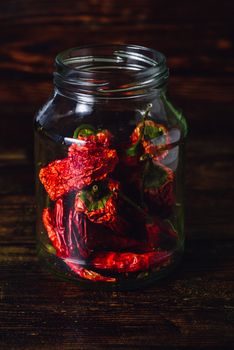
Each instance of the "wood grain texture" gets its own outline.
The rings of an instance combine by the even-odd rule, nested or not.
[[[219,5],[210,0],[191,2],[187,1],[121,0],[69,0],[65,1],[3,0],[0,4],[0,41],[0,101],[1,107],[0,130],[0,349],[52,349],[189,349],[234,349],[234,223],[233,218],[234,176],[233,161],[234,157],[233,78],[234,69],[233,48],[233,1],[224,1]],[[171,73],[170,90],[174,102],[182,107],[187,117],[190,129],[187,150],[186,195],[186,224],[187,248],[182,264],[172,276],[143,291],[129,292],[109,292],[85,291],[72,284],[58,280],[40,267],[35,250],[35,215],[32,118],[52,90],[53,57],[63,49],[86,44],[111,43],[134,43],[152,47],[166,53]]]

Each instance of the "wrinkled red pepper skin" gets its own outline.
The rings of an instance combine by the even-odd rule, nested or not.
[[[144,192],[145,198],[150,208],[154,210],[160,214],[161,215],[166,217],[170,215],[172,209],[175,203],[175,199],[173,187],[174,177],[173,171],[167,167],[163,166],[165,165],[160,164],[161,167],[166,171],[167,175],[166,181],[160,186],[158,187],[146,187],[144,188]]]
[[[114,282],[116,278],[105,277],[93,271],[84,268],[77,263],[72,261],[76,255],[78,250],[81,258],[86,259],[94,251],[98,249],[98,237],[91,237],[91,241],[93,245],[93,250],[87,250],[88,240],[86,229],[86,223],[81,216],[74,211],[70,211],[69,216],[69,227],[68,234],[65,234],[65,228],[63,223],[64,207],[63,199],[56,200],[55,209],[46,208],[43,212],[43,221],[50,239],[56,250],[57,256],[61,257],[72,270],[75,273],[81,277],[89,280],[98,281]],[[108,236],[109,242],[103,236],[100,246],[103,250],[103,243],[107,243],[108,248],[122,249],[133,248],[143,253],[121,252],[112,252],[102,253],[104,252],[94,253],[95,257],[91,261],[91,265],[99,269],[107,269],[114,272],[133,272],[145,270],[162,265],[170,261],[170,255],[168,252],[156,251],[150,251],[157,247],[159,240],[159,235],[161,231],[160,227],[157,223],[147,224],[148,239],[147,242],[139,242],[129,238],[112,235]],[[170,234],[174,234],[172,228]]]
[[[66,257],[69,255],[68,248],[66,244],[64,233],[63,220],[63,201],[64,200],[60,199],[56,202],[54,209],[46,208],[43,210],[42,217],[43,222],[48,234],[48,236],[56,250],[57,255],[61,257]]]
[[[65,263],[69,266],[72,271],[80,277],[84,279],[93,281],[94,282],[107,282],[112,283],[116,282],[116,278],[103,276],[100,274],[94,271],[86,269],[82,267],[77,263],[72,262],[65,259]]]
[[[74,209],[70,209],[68,214],[67,227],[65,227],[64,212],[64,203],[62,199],[56,201],[54,209],[49,208],[43,209],[43,222],[48,234],[48,236],[56,250],[58,256],[63,257],[71,257],[80,256],[80,258],[87,259],[93,251],[97,251],[105,249],[126,250],[130,248],[134,250],[143,252],[148,251],[152,248],[157,248],[158,244],[153,232],[160,232],[160,228],[156,223],[146,226],[149,239],[145,241],[140,241],[121,235],[116,234],[109,229],[89,222],[84,214],[78,214]]]
[[[94,181],[105,179],[109,173],[113,171],[118,161],[116,150],[101,146],[97,147],[95,142],[88,142],[84,145],[72,144],[69,148],[68,157],[61,160],[56,160],[40,170],[39,177],[47,192],[51,200],[54,201],[73,190],[80,190],[85,186],[89,185]]]
[[[110,282],[114,282],[117,280],[115,278],[107,277],[103,276],[97,272],[89,270],[79,265],[79,263],[71,261],[75,258],[72,258],[75,246],[77,247],[79,252],[83,257],[83,258],[87,258],[87,251],[83,249],[81,244],[78,240],[77,236],[73,234],[72,228],[70,228],[67,236],[65,233],[65,228],[63,224],[63,218],[64,213],[63,208],[63,199],[58,199],[55,204],[54,210],[47,208],[44,209],[42,219],[43,217],[43,223],[47,230],[48,236],[56,250],[56,255],[64,260],[68,267],[69,266],[71,270],[82,278],[89,280],[95,281]],[[76,218],[75,224],[79,224],[79,218]],[[77,214],[73,211],[74,215],[77,216]],[[69,225],[72,223],[69,219]],[[72,242],[73,238],[76,241]]]
[[[117,206],[116,201],[118,197],[119,186],[119,182],[115,181],[111,179],[108,179],[106,187],[108,189],[109,193],[109,197],[106,201],[105,204],[101,205],[101,207],[95,209],[91,209],[91,210],[87,207],[84,201],[81,197],[81,193],[79,190],[77,193],[74,206],[77,213],[83,213],[87,216],[89,220],[95,223],[102,224],[106,224],[115,222],[117,219]],[[93,199],[91,196],[90,200],[93,201]],[[102,204],[102,202],[100,199],[100,204]]]
[[[94,257],[92,261],[92,265],[98,269],[106,269],[114,271],[121,273],[133,272],[142,271],[148,270],[152,268],[161,266],[170,263],[171,257],[171,252],[163,251],[157,251],[141,254],[129,252],[123,253],[113,252],[101,253]]]
[[[68,239],[70,257],[71,256],[77,256],[84,259],[88,258],[90,252],[87,246],[87,221],[85,216],[83,215],[79,215],[72,209],[70,209],[69,214],[68,229],[68,233],[69,241]]]

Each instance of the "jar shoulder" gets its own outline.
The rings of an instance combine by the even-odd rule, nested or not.
[[[73,100],[55,92],[48,100],[38,112],[35,118],[35,129],[42,128],[47,131],[61,135],[71,137],[75,129],[83,124],[88,124],[97,129],[107,129],[117,135],[122,135],[133,132],[131,131],[146,118],[151,120],[160,125],[164,126],[169,130],[180,132],[180,138],[187,135],[187,124],[184,116],[180,109],[174,106],[165,93],[158,95],[153,99],[143,100],[139,99],[111,100],[93,101],[92,103],[81,100]]]
[[[34,119],[35,123],[39,123],[41,126],[45,127],[49,127],[52,125],[51,124],[55,123],[57,119],[61,118],[61,116],[65,116],[69,114],[70,113],[74,113],[74,108],[76,104],[76,103],[72,102],[55,91],[50,95],[48,99],[37,112]]]
[[[174,104],[171,100],[166,93],[163,93],[161,97],[162,102],[164,106],[165,112],[166,115],[168,120],[172,126],[174,125],[178,127],[181,131],[183,137],[185,137],[187,136],[188,128],[186,117],[184,115],[182,109]]]

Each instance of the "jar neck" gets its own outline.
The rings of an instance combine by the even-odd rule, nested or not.
[[[60,93],[71,98],[78,99],[122,99],[143,98],[147,96],[158,94],[165,90],[169,74],[164,55],[157,51],[140,46],[128,45],[107,45],[101,46],[97,46],[83,47],[71,49],[60,53],[56,58],[56,72],[54,72],[54,84]]]

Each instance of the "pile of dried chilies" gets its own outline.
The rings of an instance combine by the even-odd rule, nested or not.
[[[76,129],[73,136],[74,141],[68,149],[68,154],[66,158],[53,161],[40,170],[39,177],[50,199],[50,205],[42,211],[42,219],[49,238],[57,254],[75,274],[84,279],[95,281],[116,282],[120,276],[159,270],[163,267],[171,264],[173,257],[173,251],[176,246],[178,235],[169,220],[174,205],[173,186],[174,175],[172,170],[163,165],[162,161],[168,154],[168,147],[170,140],[167,128],[151,119],[145,114],[141,121],[132,132],[128,143],[124,144],[117,152],[113,135],[107,130],[95,130],[91,125],[83,125]]]

